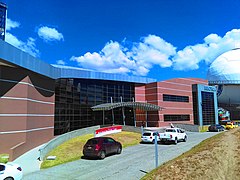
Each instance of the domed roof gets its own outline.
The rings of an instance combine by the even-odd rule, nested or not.
[[[236,49],[234,49],[224,53],[215,59],[208,69],[207,78],[210,84],[240,84],[240,48]]]

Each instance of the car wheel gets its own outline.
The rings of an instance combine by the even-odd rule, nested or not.
[[[185,136],[183,140],[185,143],[187,140],[187,136]]]
[[[122,150],[122,148],[120,146],[117,150],[117,154],[121,154]]]
[[[176,138],[175,137],[174,144],[176,145],[178,143],[178,139]]]
[[[104,159],[106,156],[106,155],[105,151],[101,151],[100,154],[100,159]]]
[[[8,177],[3,180],[15,180],[11,177]]]

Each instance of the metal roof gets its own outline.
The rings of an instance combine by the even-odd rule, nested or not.
[[[154,104],[139,102],[120,102],[116,103],[107,103],[98,105],[91,107],[93,111],[105,111],[110,110],[115,108],[124,107],[130,107],[136,109],[138,109],[146,111],[158,111],[164,109],[159,106]]]
[[[84,69],[62,66],[54,66],[47,63],[38,59],[23,51],[1,40],[0,41],[0,62],[16,65],[29,70],[45,76],[49,77],[53,79],[64,78],[72,78],[95,79],[103,80],[120,81],[124,82],[143,83],[147,83],[156,82],[156,79],[149,78],[145,77],[131,76],[120,74],[107,73],[88,70]]]

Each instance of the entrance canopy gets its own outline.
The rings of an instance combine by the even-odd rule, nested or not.
[[[138,102],[120,102],[116,103],[107,103],[98,105],[91,107],[93,111],[107,111],[115,108],[124,107],[128,107],[136,109],[138,109],[146,111],[155,111],[162,110],[162,108],[160,106],[148,103]]]

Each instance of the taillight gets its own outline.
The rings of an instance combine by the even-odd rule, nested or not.
[[[170,133],[170,138],[172,138],[172,135]]]
[[[97,152],[100,148],[100,145],[96,144],[95,149]]]
[[[17,170],[22,171],[22,168],[20,167],[18,167]]]

